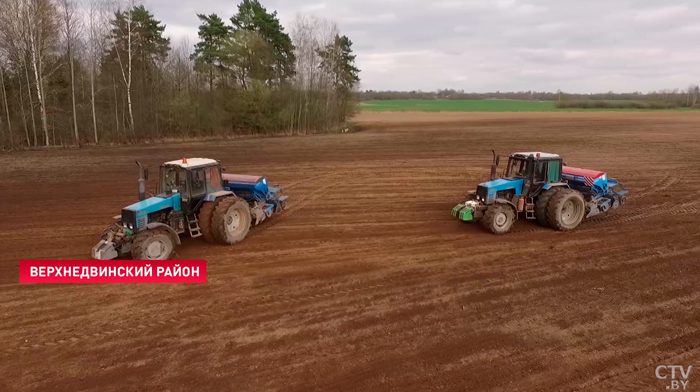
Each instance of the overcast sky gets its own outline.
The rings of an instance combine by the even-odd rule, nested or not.
[[[281,21],[287,30],[297,13],[309,14],[335,21],[343,33],[353,41],[362,80],[362,89],[431,91],[441,88],[452,88],[475,92],[561,89],[568,92],[641,91],[675,87],[684,88],[691,83],[700,83],[700,0],[358,0],[260,0],[268,10],[277,10]],[[175,43],[187,35],[193,45],[197,39],[198,13],[216,13],[227,19],[236,12],[238,0],[146,0],[146,4],[167,27],[166,32]]]

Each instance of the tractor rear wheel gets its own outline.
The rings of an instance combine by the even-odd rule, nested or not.
[[[212,232],[218,243],[232,245],[243,240],[247,235],[250,229],[252,222],[250,208],[246,200],[233,196],[222,199],[214,210],[211,223]]]
[[[219,201],[218,200],[211,202],[204,202],[200,210],[198,215],[198,219],[202,236],[206,242],[211,243],[217,243],[216,239],[213,233],[212,224],[212,219],[214,211]]]
[[[481,221],[482,225],[490,232],[494,234],[507,234],[511,229],[515,219],[515,212],[510,206],[502,204],[494,204],[487,209]]]
[[[135,260],[166,260],[170,258],[174,250],[175,244],[171,235],[165,228],[156,228],[155,229],[145,230],[137,235],[132,244],[132,258]]]
[[[580,192],[570,189],[562,189],[554,195],[550,201],[548,207],[548,219],[551,227],[557,230],[564,231],[574,230],[583,220],[585,216],[585,200]]]
[[[535,208],[535,215],[538,223],[543,226],[550,227],[548,216],[548,207],[549,203],[552,198],[561,188],[555,187],[547,190],[542,193],[538,196]]]

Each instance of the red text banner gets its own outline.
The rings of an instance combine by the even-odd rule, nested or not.
[[[167,260],[163,261],[115,260],[107,261],[87,260],[20,260],[20,283],[206,283],[206,260]]]

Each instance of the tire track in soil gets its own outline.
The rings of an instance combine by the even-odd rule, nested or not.
[[[586,225],[594,224],[599,225],[605,225],[632,221],[660,215],[666,212],[679,213],[695,211],[694,207],[700,202],[700,191],[693,191],[693,193],[677,201],[668,201],[657,205],[636,207],[625,212],[623,205],[617,210],[613,210],[615,213],[611,215],[602,215],[583,222]]]
[[[678,252],[669,252],[666,254],[655,256],[658,257],[669,257],[681,255],[684,251]],[[357,355],[362,355],[362,352],[357,352],[342,356],[343,359],[349,359]],[[421,361],[425,361],[426,358],[430,359],[433,358],[433,354],[429,354],[426,356],[421,356]],[[652,261],[655,257],[642,257],[638,259],[643,259],[648,262]],[[519,359],[515,358],[506,362],[513,363],[518,361],[522,361],[527,359]],[[700,251],[700,247],[696,247],[688,250],[687,251],[695,252]],[[687,334],[680,335],[676,335],[675,339],[682,337],[687,336]],[[434,301],[439,302],[440,296],[435,297]],[[641,353],[645,353],[648,351],[645,349],[640,351]],[[665,341],[661,343],[657,343],[658,346],[667,342]],[[371,371],[373,373],[377,370],[373,368]],[[485,341],[488,342],[492,340],[487,338]],[[494,338],[493,341],[497,342],[498,338]],[[637,260],[632,263],[641,262]],[[444,353],[439,353],[438,355],[444,355]],[[340,384],[334,383],[331,385],[338,385]],[[445,333],[444,329],[445,327],[443,326],[443,333]],[[548,389],[551,390],[560,390],[558,389]],[[518,294],[522,296],[522,293]]]
[[[637,391],[652,387],[648,384],[636,383],[621,387],[602,385],[608,383],[613,379],[637,373],[651,369],[648,374],[651,381],[658,381],[651,378],[653,375],[653,370],[656,366],[670,363],[669,361],[675,358],[686,356],[688,354],[700,355],[700,342],[691,344],[682,344],[683,348],[676,350],[669,354],[658,353],[656,354],[650,354],[648,348],[636,351],[632,354],[625,355],[625,357],[649,357],[631,365],[624,365],[623,367],[609,371],[602,375],[592,376],[593,380],[578,385],[570,390],[574,392],[588,391],[599,386],[604,387],[603,390],[620,391],[630,390],[629,387],[634,386],[638,386],[643,389],[633,389]],[[683,334],[679,334],[654,345],[661,346],[670,342],[687,340],[689,335],[698,335],[699,330],[698,329]]]
[[[332,290],[325,293],[292,298],[287,298],[263,303],[238,301],[230,303],[228,309],[211,312],[203,312],[183,317],[171,317],[164,320],[141,322],[134,326],[111,329],[106,331],[88,332],[59,339],[19,346],[12,348],[7,348],[0,353],[10,354],[31,349],[46,348],[93,339],[97,339],[128,332],[152,330],[158,328],[208,320],[218,317],[229,317],[234,312],[256,308],[269,307],[277,305],[287,305],[319,300],[376,289],[391,288],[400,291],[417,283],[425,283],[419,287],[425,288],[438,287],[442,285],[442,280],[434,282],[443,276],[455,279],[485,272],[496,268],[508,275],[512,275],[508,270],[498,266],[486,266],[488,269],[477,272],[473,269],[459,273],[434,268],[431,275],[421,271],[417,277],[410,279],[399,277],[383,280],[384,283],[367,285],[345,290]],[[535,272],[535,279],[527,279],[532,274],[519,275],[514,286],[510,281],[488,287],[484,290],[476,289],[460,295],[478,296],[488,292],[503,290],[513,290],[519,287],[527,287],[534,282],[540,282],[555,281],[560,272],[545,276],[539,275],[543,265],[549,265],[547,261],[536,262],[524,270]],[[656,254],[638,257],[634,260],[619,260],[616,264],[601,268],[596,268],[596,271],[620,268],[622,264],[635,264],[643,262],[648,262],[657,258],[677,256],[693,252],[700,252],[700,245],[692,248],[676,251],[663,251]],[[624,244],[617,247],[609,247],[608,250],[623,249]],[[124,320],[124,324],[131,323],[135,320]],[[289,294],[281,294],[276,297],[287,297]],[[434,301],[440,301],[441,297],[434,297]],[[373,293],[374,296],[387,293]],[[393,285],[399,282],[403,285]]]
[[[330,292],[322,294],[311,295],[299,298],[282,300],[263,304],[259,303],[251,303],[247,306],[236,309],[229,308],[215,312],[205,312],[183,317],[171,317],[164,320],[146,322],[142,322],[135,326],[118,328],[95,332],[90,331],[64,338],[37,343],[28,344],[12,348],[6,348],[1,352],[10,354],[31,349],[45,348],[88,340],[102,338],[113,335],[137,331],[142,331],[191,322],[197,322],[213,318],[217,316],[227,317],[237,310],[248,309],[258,307],[272,306],[282,304],[289,304],[327,298],[339,295],[345,295],[387,286],[387,284],[376,284],[352,289]],[[125,324],[130,323],[131,320],[122,322]]]
[[[553,230],[547,227],[538,227],[530,229],[514,229],[508,236],[522,237],[527,235],[546,232],[555,235],[571,235],[577,233],[588,233],[603,229],[607,226],[615,224],[626,223],[660,216],[666,214],[672,215],[685,214],[696,214],[700,213],[698,206],[700,199],[689,203],[679,204],[672,202],[665,203],[659,208],[655,208],[653,213],[645,213],[639,214],[632,211],[621,213],[617,213],[612,216],[603,216],[592,221],[584,222],[581,228],[569,233],[564,233]],[[369,249],[371,246],[365,243],[365,248]],[[377,245],[372,248],[380,248],[381,244]]]
[[[426,278],[434,278],[436,277],[423,275],[410,279],[403,277],[398,277],[382,280],[386,283],[365,285],[350,289],[329,291],[324,293],[293,298],[287,298],[289,294],[279,294],[266,298],[283,298],[262,303],[241,300],[230,302],[228,309],[216,312],[201,312],[197,314],[183,317],[172,317],[166,320],[152,321],[142,321],[145,319],[129,320],[109,324],[113,326],[133,323],[138,325],[131,327],[123,327],[95,332],[90,331],[77,335],[51,340],[45,342],[5,349],[3,352],[10,353],[44,347],[52,347],[58,345],[114,335],[116,333],[122,333],[134,331],[143,331],[147,329],[208,319],[218,316],[229,316],[234,312],[259,307],[265,307],[279,305],[287,305],[323,299],[386,287],[394,287],[393,283],[399,282],[405,285],[424,282]],[[469,275],[476,272],[472,270],[461,275]],[[457,279],[460,275],[448,274]],[[24,337],[33,341],[36,337]],[[439,275],[444,273],[437,272],[433,275]]]
[[[351,171],[341,171],[325,174],[313,176],[294,182],[286,186],[281,186],[282,189],[286,191],[286,190],[293,189],[300,186],[305,185],[311,182],[312,183],[329,178],[338,177],[345,174],[352,173]]]
[[[321,188],[312,194],[297,201],[297,207],[291,207],[269,220],[267,225],[264,220],[260,225],[251,228],[249,235],[255,235],[259,232],[273,227],[292,215],[328,193],[331,190],[341,185],[349,185],[350,183],[346,180],[341,180],[332,183]],[[293,185],[304,185],[310,182],[314,183],[321,180],[336,178],[345,175],[354,173],[350,171],[344,171],[331,174],[313,177],[293,183]],[[445,173],[426,170],[420,170],[417,172],[428,173],[432,175],[443,175]],[[376,177],[382,177],[382,174],[376,174]],[[407,170],[407,173],[416,174]]]
[[[673,177],[671,172],[667,172],[664,177],[651,185],[640,190],[629,196],[628,199],[633,199],[646,196],[651,193],[668,188],[672,184],[664,186],[663,184],[668,183],[666,182],[674,183],[678,181],[678,177]]]
[[[294,190],[288,213],[278,215],[292,230],[275,230],[281,244],[261,253],[272,260],[257,271],[252,261],[238,278],[222,275],[224,285],[211,289],[173,289],[166,298],[159,298],[147,286],[127,289],[139,303],[119,299],[121,288],[104,287],[106,309],[93,317],[83,312],[72,314],[66,303],[85,311],[93,299],[80,294],[80,286],[33,288],[19,285],[2,291],[13,300],[6,305],[9,328],[3,329],[1,356],[8,359],[0,375],[9,378],[19,365],[31,374],[44,358],[78,353],[74,364],[56,363],[52,374],[24,377],[12,387],[49,389],[56,384],[89,390],[98,388],[85,358],[100,358],[117,363],[127,355],[139,362],[179,356],[177,345],[165,345],[166,340],[190,340],[192,364],[174,366],[182,378],[162,377],[164,389],[193,374],[213,374],[213,363],[241,365],[236,380],[256,391],[281,385],[296,390],[357,386],[369,391],[392,389],[429,389],[431,385],[448,389],[507,389],[514,384],[528,390],[609,390],[625,386],[615,381],[637,379],[646,372],[643,365],[697,356],[699,337],[685,315],[677,318],[672,312],[690,307],[675,300],[698,297],[695,291],[673,282],[637,274],[657,263],[664,277],[673,276],[675,269],[692,274],[692,260],[698,256],[691,247],[697,233],[692,224],[700,209],[694,179],[700,179],[697,167],[665,173],[654,168],[659,161],[669,168],[696,164],[698,143],[689,144],[700,119],[655,116],[655,127],[628,115],[587,115],[596,119],[570,127],[572,114],[513,119],[469,120],[465,122],[415,126],[407,131],[396,125],[387,125],[379,140],[369,133],[341,138],[289,139],[289,148],[272,143],[252,152],[241,148],[240,160],[252,168],[261,152],[270,152],[274,165],[293,164],[299,151],[299,163],[318,151],[320,165],[283,173],[289,176],[311,175],[282,189]],[[589,220],[571,234],[520,224],[507,239],[484,237],[438,220],[438,198],[451,198],[468,189],[472,178],[484,180],[480,157],[461,159],[463,139],[473,140],[473,150],[484,150],[495,142],[512,151],[528,135],[543,137],[544,146],[589,161],[604,160],[646,186],[629,196],[634,202],[610,214]],[[544,337],[557,319],[585,320],[589,305],[608,315],[631,298],[613,298],[603,303],[584,294],[570,295],[570,290],[625,278],[628,272],[641,280],[625,284],[632,292],[649,288],[663,293],[654,306],[664,306],[663,319],[646,303],[627,316],[637,325],[623,336],[617,331],[622,321],[605,319],[572,332],[591,335],[572,339],[568,354],[577,360],[561,363],[569,377],[536,368],[554,356],[562,344]],[[384,197],[408,200],[410,208],[421,208],[421,199],[431,204],[414,217],[426,227],[411,227],[403,237],[397,228],[375,223],[391,217],[385,214],[391,203],[370,197],[379,216],[367,213],[343,223],[338,235],[319,229],[302,235],[293,231],[295,225],[305,228],[350,210],[350,200],[366,195],[367,189],[353,189],[351,184],[375,186]],[[289,342],[267,331],[244,332],[244,337],[257,339],[253,355],[208,350],[239,325],[239,321],[252,324],[299,331]],[[93,217],[73,215],[74,219],[45,240],[65,255],[70,247],[86,246],[85,240],[73,234]],[[111,208],[108,184],[130,178],[117,172],[108,180],[96,175],[105,171],[96,165],[93,184],[105,184],[84,200],[93,208]],[[105,370],[104,389],[117,390],[112,380],[120,380],[127,389],[138,379],[155,375],[146,367]],[[585,128],[603,141],[595,151],[574,149],[559,140],[564,133]],[[532,323],[508,332],[513,341],[501,341],[488,332],[501,321],[531,313]],[[36,152],[47,176],[56,176],[67,167],[65,152]],[[37,192],[39,202],[52,203],[56,216],[73,216],[69,198],[43,198],[36,185],[22,185],[21,192]],[[500,371],[500,380],[488,380],[493,374],[475,362],[486,357],[468,351],[480,342],[506,355],[487,357],[489,367]],[[28,204],[18,200],[16,215],[26,216],[26,226],[45,227],[45,221]],[[371,321],[372,326],[356,325],[361,334],[331,334],[335,325],[352,321],[354,316]],[[535,301],[558,297],[581,300],[571,308],[544,309]],[[40,255],[24,240],[8,245],[6,256],[17,255]],[[355,255],[371,258],[369,268],[334,270]],[[140,342],[158,346],[157,353],[123,351]],[[139,147],[115,153],[116,158],[129,163]],[[486,311],[455,309],[446,305],[457,300]],[[565,262],[547,262],[551,244]],[[388,307],[405,311],[388,320],[381,317]],[[210,253],[215,260],[230,260],[227,252],[214,249]],[[342,179],[313,172],[341,169]],[[233,272],[238,267],[221,262],[216,272]],[[4,215],[4,232],[14,232],[9,213]],[[643,328],[668,323],[668,334]],[[56,181],[57,194],[69,194],[73,189]],[[181,151],[165,145],[157,152],[164,156]],[[654,192],[664,191],[676,197],[670,203]],[[499,256],[498,251],[518,250],[518,256]],[[664,123],[674,124],[681,134],[661,128]],[[648,163],[649,141],[658,154]],[[332,348],[357,345],[358,349],[342,352]],[[197,147],[214,151],[221,148],[214,143]],[[286,279],[289,272],[290,280],[275,288],[275,279]],[[276,225],[275,217],[255,230]],[[203,381],[204,389],[213,389],[215,381]],[[286,151],[283,160],[275,157],[274,151]],[[312,208],[318,200],[319,212],[299,210]],[[428,188],[416,187],[419,181],[428,181]],[[602,345],[605,355],[592,355]],[[226,286],[228,279],[245,284]],[[620,231],[602,232],[620,224]],[[433,310],[422,318],[423,306]],[[246,249],[242,254],[253,255],[256,249]],[[630,382],[627,389],[645,385]],[[468,371],[475,366],[486,373]],[[18,322],[9,322],[12,311]],[[457,338],[464,330],[475,331]],[[111,318],[124,324],[109,324]]]
[[[648,213],[639,213],[634,211],[617,211],[613,214],[605,215],[582,222],[581,226],[575,230],[569,233],[577,233],[593,231],[608,225],[624,223],[660,216],[667,213],[674,215],[689,213],[690,214],[696,214],[700,212],[697,207],[700,203],[700,199],[692,202],[680,204],[673,202],[668,202],[661,205]],[[539,227],[530,229],[514,229],[507,235],[515,235],[520,236],[548,231],[557,234],[564,234],[547,227]],[[644,209],[650,209],[653,207],[644,207]]]
[[[321,188],[310,195],[299,200],[297,205],[289,208],[276,216],[273,216],[266,225],[264,220],[261,224],[250,229],[249,236],[253,236],[257,234],[261,231],[270,229],[278,224],[322,197],[335,188],[342,184],[342,181],[336,181]]]
[[[317,200],[326,194],[332,189],[342,184],[342,181],[336,181],[332,183],[322,187],[318,190],[296,201],[297,202],[281,213],[268,220],[262,222],[258,225],[251,228],[249,232],[250,236],[255,235],[262,231],[269,229],[273,227],[304,208],[312,202]],[[311,183],[340,176],[349,172],[339,172],[335,173],[312,177],[292,183],[296,186],[303,185]],[[287,188],[292,190],[292,187]]]
[[[325,298],[362,291],[391,286],[391,283],[398,282],[411,284],[415,282],[423,281],[427,276],[423,276],[411,282],[399,277],[387,281],[387,283],[364,286],[348,290],[333,291],[321,294],[291,299],[287,299],[265,304],[253,304],[243,308],[283,304],[290,304]],[[163,321],[147,323],[142,323],[132,328],[119,328],[102,332],[90,333],[65,339],[60,339],[30,346],[21,346],[15,350],[11,348],[4,351],[12,353],[18,350],[27,350],[28,348],[49,347],[92,337],[98,338],[127,331],[135,331],[146,328],[166,325]],[[695,201],[681,205],[670,202],[663,207],[655,210],[654,214],[642,214],[620,217],[613,222],[601,221],[602,224],[621,223],[662,215],[666,213],[696,213],[700,212],[696,206],[700,201]],[[324,195],[332,189],[343,182],[337,181],[326,186],[320,191],[302,199],[301,204],[294,210],[290,209],[286,216],[279,215],[280,218],[286,218]],[[502,272],[513,275],[518,273],[518,282],[530,282],[526,278],[531,277],[531,272],[539,270],[540,265],[530,266],[531,262],[523,262],[531,268],[515,269],[511,270],[500,268]],[[186,322],[188,320],[195,320],[228,314],[229,310],[216,313],[205,313],[182,318],[168,319],[170,323]],[[552,231],[547,228],[537,228],[513,233],[521,235],[544,231]],[[466,275],[485,273],[492,269],[488,267],[479,271],[471,270]],[[583,232],[595,230],[595,227],[589,229],[579,230],[575,232]],[[503,285],[496,285],[487,289],[497,288]],[[455,278],[463,276],[451,274]],[[433,278],[440,274],[439,272],[434,274]],[[281,294],[280,298],[288,294]],[[527,272],[523,276],[522,272]],[[543,278],[538,275],[538,279]]]

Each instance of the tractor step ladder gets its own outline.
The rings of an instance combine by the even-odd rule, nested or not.
[[[526,198],[525,201],[525,209],[526,219],[536,219],[536,215],[535,211],[536,209],[536,205],[534,202],[533,198]]]
[[[192,238],[196,238],[202,236],[201,230],[199,224],[197,215],[193,213],[188,216],[187,217],[188,227],[190,235]]]

